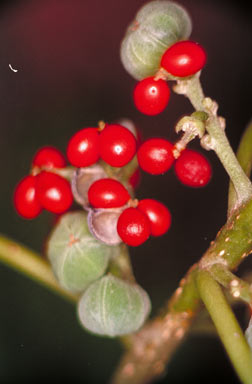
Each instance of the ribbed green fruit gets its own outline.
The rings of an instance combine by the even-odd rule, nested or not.
[[[73,212],[67,213],[62,217],[50,236],[48,243],[47,252],[48,257],[52,265],[53,270],[60,284],[69,291],[83,291],[87,288],[89,284],[100,278],[105,272],[107,268],[109,259],[112,256],[118,251],[118,247],[110,247],[100,242],[93,237],[89,231],[87,223],[87,216],[85,212]]]
[[[168,47],[180,40],[185,40],[190,36],[192,28],[191,20],[185,9],[176,3],[164,0],[156,0],[148,3],[139,10],[134,20],[127,29],[126,34],[121,44],[121,49],[120,53],[122,62],[125,68],[135,79],[140,80],[146,77],[155,75],[159,68],[161,57]]]
[[[113,337],[130,333],[137,331],[143,324],[149,314],[151,307],[150,300],[146,292],[138,284],[131,284],[112,275],[107,275],[90,285],[81,298],[78,305],[78,313],[81,324],[88,330],[96,334]]]

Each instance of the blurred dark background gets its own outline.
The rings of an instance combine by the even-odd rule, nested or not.
[[[34,221],[25,221],[17,216],[12,206],[12,196],[15,185],[29,170],[31,158],[39,147],[49,144],[65,150],[68,140],[75,131],[85,126],[94,126],[102,119],[108,122],[124,117],[134,120],[144,138],[160,135],[175,141],[174,125],[181,115],[192,112],[192,108],[187,100],[173,93],[167,111],[156,117],[142,116],[133,106],[131,95],[135,82],[125,71],[119,60],[119,45],[127,26],[145,0],[71,0],[21,0],[0,2],[0,172],[1,178],[0,201],[0,231],[39,252],[43,251],[43,245],[52,225],[52,217],[45,212]],[[106,383],[122,349],[116,340],[96,337],[85,332],[78,323],[74,306],[0,264],[0,383],[41,382],[46,380],[79,383]],[[205,153],[212,163],[214,171],[212,181],[204,190],[194,190],[181,186],[171,171],[165,175],[153,177],[142,173],[142,182],[137,192],[137,198],[155,198],[165,203],[173,213],[173,226],[165,237],[150,240],[139,248],[130,249],[137,280],[148,292],[153,301],[153,314],[171,294],[190,265],[198,260],[226,218],[228,178],[213,153]],[[184,0],[179,3],[185,6],[192,18],[194,27],[191,38],[201,43],[208,51],[208,63],[201,76],[206,95],[215,98],[220,105],[220,113],[227,119],[227,134],[235,150],[241,134],[251,117],[251,15],[248,2],[216,0]],[[179,384],[187,382],[202,383],[226,380],[230,383],[238,383],[219,340],[214,338],[190,336],[175,355],[161,383]],[[191,147],[199,150],[199,144],[196,140]],[[247,261],[244,269],[251,267],[251,262]],[[13,73],[9,64],[18,71]]]

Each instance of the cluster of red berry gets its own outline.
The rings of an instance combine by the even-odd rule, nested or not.
[[[166,71],[170,75],[181,78],[184,77],[192,76],[203,68],[206,62],[206,53],[202,46],[195,42],[189,40],[177,42],[169,47],[162,56],[160,64],[160,68]],[[158,76],[150,76],[138,82],[134,90],[133,97],[135,105],[140,112],[149,115],[156,115],[162,112],[166,107],[170,98],[170,90],[166,81]]]
[[[18,213],[25,218],[36,218],[44,208],[51,212],[59,214],[68,210],[73,202],[73,198],[70,184],[66,179],[52,171],[58,169],[66,167],[66,162],[62,153],[57,149],[51,146],[47,146],[40,149],[35,155],[32,161],[31,174],[23,178],[16,187],[14,194],[14,204]],[[85,167],[95,163],[101,158],[113,167],[120,167],[126,165],[136,153],[136,140],[133,134],[127,129],[119,125],[106,125],[106,128],[99,132],[99,128],[85,128],[79,131],[70,139],[67,149],[67,156],[70,163],[77,167]]]
[[[148,239],[150,235],[155,236],[160,236],[167,232],[171,224],[171,216],[170,212],[163,204],[156,200],[152,199],[132,200],[127,189],[117,180],[109,178],[104,178],[96,181],[91,185],[88,191],[88,200],[92,207],[97,208],[109,209],[112,208],[122,208],[117,224],[117,231],[120,237],[127,245],[136,246],[140,245]]]
[[[67,165],[65,159],[62,153],[57,149],[51,146],[47,146],[40,149],[35,155],[32,161],[31,174],[23,178],[16,187],[14,194],[14,204],[17,211],[22,217],[30,219],[37,217],[41,212],[44,209],[57,214],[62,213],[69,209],[73,202],[73,198],[70,183],[63,177],[53,172],[54,169],[64,168]]]
[[[210,181],[212,173],[211,166],[208,160],[203,155],[198,152],[193,150],[185,149],[181,152],[177,154],[178,158],[176,160],[174,154],[176,151],[174,145],[167,140],[162,138],[152,138],[145,141],[140,147],[137,153],[138,162],[141,169],[153,175],[158,175],[167,172],[175,161],[175,173],[179,180],[184,184],[191,187],[203,187]]]
[[[133,158],[136,152],[136,138],[128,129],[118,124],[106,124],[99,127],[89,128],[85,128],[77,132],[69,141],[67,149],[67,156],[71,164],[77,167],[85,167],[96,163],[100,159],[104,161],[111,166],[116,167],[123,167]]]
[[[67,147],[67,157],[71,165],[80,168],[91,167],[101,159],[112,167],[122,167],[128,164],[137,153],[138,164],[144,171],[157,175],[166,172],[172,165],[175,159],[174,154],[175,146],[168,141],[160,138],[154,138],[144,141],[137,150],[137,141],[135,135],[128,129],[119,124],[102,124],[97,127],[83,128],[72,136]],[[150,235],[155,236],[163,235],[169,228],[171,224],[171,215],[168,209],[161,203],[153,199],[133,200],[124,185],[115,179],[102,176],[97,180],[93,180],[87,192],[88,202],[92,209],[107,209],[120,208],[120,213],[117,224],[117,231],[120,237],[126,244],[134,246],[139,245],[148,239]],[[66,166],[66,162],[62,153],[54,147],[47,146],[40,149],[35,155],[32,161],[31,174],[25,177],[17,186],[14,193],[14,202],[17,212],[25,218],[33,218],[38,216],[43,209],[59,214],[63,213],[69,209],[73,201],[73,195],[70,182],[60,175],[60,170]],[[175,163],[175,171],[179,179],[185,184],[195,187],[206,185],[211,176],[211,168],[209,162],[201,155],[195,151],[184,149]]]

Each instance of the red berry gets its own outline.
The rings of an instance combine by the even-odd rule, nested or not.
[[[92,184],[88,191],[88,198],[91,205],[96,208],[111,208],[120,207],[126,204],[130,198],[129,194],[125,187],[118,181],[114,179],[107,178],[103,178],[96,181]]]
[[[156,236],[160,236],[166,233],[170,227],[171,223],[171,216],[170,212],[167,207],[158,201],[153,199],[144,199],[140,201],[139,202],[137,208],[147,216],[150,222],[151,228],[151,235]]]
[[[125,244],[132,246],[137,246],[145,242],[149,238],[151,231],[151,226],[148,218],[146,215],[136,208],[126,208],[119,217],[117,225],[117,230],[119,235]]]
[[[64,157],[62,153],[56,148],[52,146],[47,146],[40,148],[36,153],[32,161],[32,165],[34,166],[52,168],[63,168],[66,166],[66,162]]]
[[[67,156],[69,161],[73,166],[80,167],[85,167],[93,164],[97,162],[99,158],[99,135],[98,128],[84,128],[73,135],[70,140],[67,147]]]
[[[163,173],[167,171],[172,165],[174,161],[173,150],[173,145],[168,141],[164,139],[160,138],[151,138],[153,139],[146,140],[140,147],[137,154],[139,165],[143,170],[149,173],[154,175],[158,175]]]
[[[211,165],[207,159],[201,154],[193,150],[185,149],[180,155],[175,164],[175,172],[179,180],[184,184],[191,187],[202,187],[206,185],[210,181],[212,173]]]
[[[14,194],[14,205],[19,215],[25,218],[30,219],[34,218],[38,216],[42,210],[42,208],[37,196],[36,185],[36,176],[29,175],[23,178],[18,184],[15,189]]]
[[[100,155],[103,160],[110,165],[114,167],[121,167],[126,165],[134,156],[136,152],[136,140],[133,134],[126,128],[118,124],[113,124],[109,125],[106,125],[104,129],[100,133]]]
[[[136,139],[136,147],[138,148],[142,141],[142,136],[140,131],[133,121],[132,121],[129,119],[125,118],[121,118],[121,119],[117,121],[117,123],[128,129],[134,136]]]
[[[46,209],[51,212],[59,214],[64,212],[68,210],[73,202],[73,198],[71,189],[70,185],[68,181],[62,177],[54,173],[50,172],[43,171],[37,175],[37,182],[36,187],[37,195],[41,205]]]
[[[161,66],[168,72],[174,76],[183,77],[189,76],[194,74],[203,68],[206,62],[206,53],[202,46],[195,42],[191,41],[180,41],[171,46],[167,49],[162,57],[161,62]]]
[[[170,91],[166,81],[162,80],[163,79],[156,80],[152,77],[148,77],[138,82],[134,90],[133,95],[134,102],[137,109],[141,112],[147,115],[156,115],[162,112],[166,107],[169,101],[170,95]]]

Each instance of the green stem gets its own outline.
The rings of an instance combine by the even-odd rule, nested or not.
[[[77,301],[77,296],[67,291],[60,287],[53,274],[51,267],[47,261],[40,256],[34,252],[23,246],[13,241],[2,235],[0,235],[0,261],[6,265],[23,274],[46,287],[52,291],[62,296],[70,301],[75,302]]]
[[[68,166],[63,168],[54,168],[43,166],[44,167],[40,167],[34,166],[36,167],[32,167],[31,173],[34,175],[36,175],[40,173],[42,171],[46,171],[51,172],[57,174],[66,179],[69,181],[71,181],[76,170],[76,168],[72,166]]]
[[[125,243],[120,246],[121,253],[111,260],[109,268],[109,272],[118,277],[133,283],[136,283],[132,267],[128,248]]]
[[[237,207],[251,198],[252,194],[252,184],[240,165],[230,145],[223,128],[217,115],[217,111],[218,105],[209,98],[205,98],[198,74],[189,79],[183,80],[179,80],[177,84],[174,88],[175,92],[183,94],[188,97],[191,103],[195,109],[208,113],[208,118],[206,122],[206,129],[209,135],[210,135],[212,147],[221,161],[233,184],[237,195]]]
[[[199,74],[195,74],[197,75],[190,77],[192,78],[181,80],[177,80],[177,84],[174,86],[174,90],[176,93],[185,95],[190,101],[192,105],[196,111],[204,111],[202,104],[203,101],[205,96],[204,95],[199,78]]]
[[[243,206],[231,216],[218,234],[216,238],[199,262],[200,268],[209,270],[215,264],[221,264],[228,269],[234,269],[252,252],[252,233],[251,229],[252,217],[252,200],[251,200]]]
[[[207,271],[201,270],[198,274],[197,283],[200,295],[214,323],[218,333],[223,343],[231,361],[239,377],[244,384],[252,384],[252,356],[251,351],[240,327],[219,285],[211,276]]]
[[[184,278],[180,282],[179,286],[169,301],[168,306],[168,311],[182,313],[185,311],[189,311],[195,314],[198,310],[200,300],[198,290],[195,282],[198,270],[198,264],[194,264],[188,271]]]
[[[231,148],[224,131],[220,126],[217,117],[212,116],[207,123],[206,128],[211,137],[214,141],[214,149],[217,155],[224,166],[234,186],[237,196],[237,200],[238,206],[247,201],[251,198],[252,194],[252,188],[251,183],[247,176],[246,176],[237,160],[236,156]]]
[[[252,304],[252,286],[245,281],[239,278],[230,271],[224,266],[217,263],[212,265],[209,271],[212,277],[220,284],[228,290],[234,299],[239,299],[243,301],[248,304]]]
[[[251,121],[246,128],[245,131],[242,136],[236,155],[237,155],[237,159],[239,162],[243,170],[247,176],[248,177],[250,177],[252,166],[252,121]],[[229,188],[228,212],[228,217],[232,212],[233,210],[236,205],[237,196],[233,185],[231,182]]]

